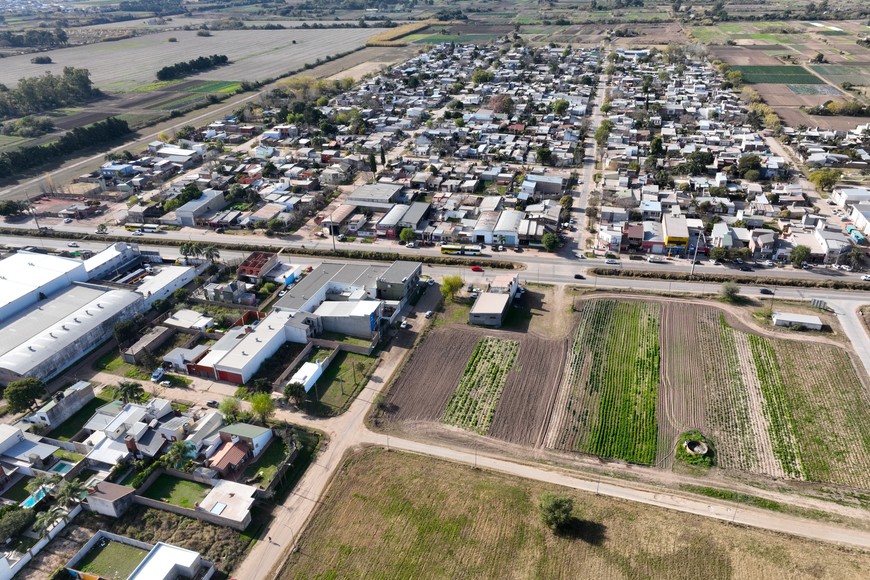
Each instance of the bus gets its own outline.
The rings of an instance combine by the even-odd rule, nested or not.
[[[155,233],[161,231],[162,226],[158,224],[126,223],[124,226],[127,231],[136,231],[140,230],[146,233]]]
[[[441,254],[476,256],[480,254],[481,250],[480,246],[453,244],[441,244]]]

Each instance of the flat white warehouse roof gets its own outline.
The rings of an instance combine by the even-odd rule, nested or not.
[[[68,283],[75,281],[86,281],[88,277],[84,263],[78,260],[36,253],[24,252],[19,252],[0,261],[0,310],[20,299],[24,296],[56,281],[61,278],[66,278]]]

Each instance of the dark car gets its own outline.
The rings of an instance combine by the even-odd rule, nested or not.
[[[740,269],[740,271],[748,272],[752,272],[753,270],[751,267],[747,266],[741,266]]]
[[[762,288],[758,291],[763,295],[773,295],[773,291],[769,289],[765,288]]]
[[[213,408],[217,408],[219,407],[219,403],[217,401],[213,400],[208,400],[206,403],[207,406]]]
[[[581,280],[586,279],[584,278],[586,277],[581,274],[574,274],[574,279],[578,279]]]

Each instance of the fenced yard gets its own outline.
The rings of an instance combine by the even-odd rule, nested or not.
[[[143,497],[189,509],[194,509],[197,503],[201,502],[210,491],[210,486],[196,482],[184,480],[162,473],[149,488],[142,493]]]

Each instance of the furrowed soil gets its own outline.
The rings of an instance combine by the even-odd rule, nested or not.
[[[283,578],[664,578],[671,580],[769,578],[863,579],[870,576],[870,554],[684,514],[567,489],[410,454],[369,449],[350,456],[335,477],[324,498],[278,577]],[[539,496],[546,491],[574,499],[573,521],[567,534],[555,535],[542,524],[538,508]]]

